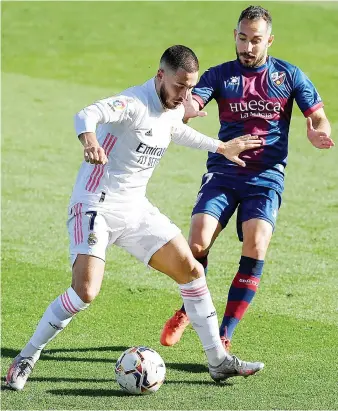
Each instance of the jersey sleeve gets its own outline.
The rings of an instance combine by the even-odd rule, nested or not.
[[[137,104],[134,99],[126,96],[115,96],[100,100],[99,100],[83,109],[75,115],[75,127],[77,135],[79,135],[84,132],[95,132],[98,124],[112,123],[133,122],[137,115]]]
[[[208,104],[215,96],[215,91],[217,88],[217,74],[215,69],[212,68],[205,71],[197,84],[193,89],[192,93],[194,98],[199,104],[201,109]]]
[[[212,138],[205,135],[180,122],[176,122],[172,127],[171,132],[171,138],[176,144],[197,149],[211,152],[215,153],[219,147],[220,141],[217,139]]]
[[[303,113],[305,117],[307,117],[320,108],[322,108],[324,105],[320,96],[313,84],[307,76],[297,67],[294,74],[294,95],[298,106]]]

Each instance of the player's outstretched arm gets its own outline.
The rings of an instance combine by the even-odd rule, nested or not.
[[[106,155],[104,149],[100,146],[95,133],[91,132],[85,132],[78,135],[79,139],[84,147],[84,160],[92,164],[106,164],[108,160]]]
[[[224,155],[225,157],[241,166],[245,167],[245,162],[238,157],[240,153],[246,150],[259,148],[263,145],[261,140],[258,136],[246,135],[235,138],[227,142],[223,142],[200,133],[185,124],[180,124],[172,128],[172,139],[176,144],[207,151]]]
[[[262,145],[262,140],[257,136],[253,136],[250,134],[235,138],[227,142],[220,142],[219,146],[216,152],[223,155],[228,159],[233,162],[243,167],[246,166],[245,162],[238,157],[240,153],[247,150],[260,148]]]
[[[329,149],[335,145],[333,141],[330,136],[331,134],[331,127],[329,122],[326,116],[323,108],[320,108],[309,116],[307,119],[307,136],[309,140],[313,146],[319,149]]]

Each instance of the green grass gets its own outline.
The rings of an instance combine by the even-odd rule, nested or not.
[[[203,351],[194,332],[190,327],[180,344],[169,349],[159,345],[159,335],[164,321],[180,303],[177,287],[169,278],[150,270],[116,247],[109,250],[106,275],[100,295],[86,312],[78,316],[67,330],[49,345],[23,392],[2,391],[2,409],[60,410],[65,409],[204,409],[336,409],[337,307],[338,179],[337,148],[323,152],[314,149],[306,140],[304,119],[295,108],[290,135],[290,153],[283,202],[259,291],[250,309],[237,330],[233,341],[234,352],[244,358],[264,360],[266,368],[260,375],[247,380],[236,379],[218,387],[208,377]],[[2,377],[6,372],[11,360],[27,341],[48,304],[69,286],[68,239],[65,225],[68,201],[83,152],[73,131],[73,113],[96,99],[144,81],[155,73],[159,57],[165,48],[178,42],[192,46],[200,58],[203,69],[235,56],[231,31],[240,12],[249,3],[201,2],[118,3],[114,2],[4,2],[2,6],[2,343]],[[275,39],[271,54],[298,65],[313,79],[324,100],[335,138],[338,132],[337,57],[334,45],[338,10],[336,3],[262,3],[273,12]],[[190,213],[204,168],[206,154],[172,145],[156,171],[148,189],[150,199],[188,234]],[[124,349],[135,344],[149,345],[160,353],[167,364],[167,381],[156,395],[141,398],[125,396],[114,381],[113,363]],[[235,225],[232,221],[211,252],[208,282],[220,317],[223,312],[226,293],[237,267],[241,246],[236,237]],[[218,130],[216,106],[211,104],[208,117],[192,122],[193,127],[215,136]]]

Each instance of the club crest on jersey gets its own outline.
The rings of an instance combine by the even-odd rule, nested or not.
[[[124,101],[117,99],[110,102],[108,102],[108,104],[114,112],[115,111],[121,111],[125,109],[126,105],[126,103]]]
[[[96,244],[98,241],[98,240],[95,234],[94,233],[90,233],[88,237],[88,241],[87,239],[88,245],[92,246]]]
[[[284,83],[286,77],[286,73],[284,72],[275,72],[271,74],[271,79],[274,83],[275,85],[279,86]]]

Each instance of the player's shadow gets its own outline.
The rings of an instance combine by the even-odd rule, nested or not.
[[[204,373],[208,372],[208,368],[204,365],[203,364],[189,363],[168,363],[166,362],[165,364],[168,369],[170,369],[187,372],[194,373]]]
[[[48,390],[45,392],[53,395],[64,396],[72,396],[95,397],[109,397],[113,396],[118,397],[123,397],[128,396],[128,393],[121,391],[123,390],[113,389],[66,389],[58,390],[54,389],[52,390]]]
[[[78,378],[56,377],[34,377],[34,376],[29,378],[30,383],[34,382],[51,383],[60,383],[64,382],[75,383],[102,383],[111,384],[115,382],[114,378],[110,379],[106,379],[88,378]],[[5,378],[4,378],[1,385],[1,390],[11,390],[5,383]]]
[[[121,353],[130,347],[124,346],[104,346],[102,347],[74,348],[59,348],[46,350],[42,352],[40,360],[45,361],[87,362],[111,363],[117,360],[117,358],[102,358],[66,356],[58,355],[60,353],[72,353],[101,352],[116,352]],[[203,373],[208,372],[208,368],[204,364],[188,363],[172,363],[166,362],[166,368],[174,370],[193,373]],[[21,351],[3,347],[1,350],[1,358],[13,358]]]
[[[121,353],[129,348],[128,346],[105,346],[101,347],[97,347],[79,348],[63,348],[57,349],[43,350],[44,354],[50,354],[70,352],[94,352],[94,351],[98,352],[109,351],[116,352],[121,352]]]
[[[57,389],[47,390],[46,392],[53,395],[62,396],[71,396],[94,397],[110,397],[114,396],[119,397],[127,396],[132,397],[127,393],[120,390],[112,389],[87,389],[85,388],[81,389],[75,388],[73,389]],[[166,380],[164,385],[180,384],[178,385],[186,384],[187,386],[196,385],[201,385],[210,387],[213,386],[219,388],[229,387],[234,384],[227,382],[220,383],[216,383],[210,380],[193,381],[169,380],[171,381]]]
[[[113,362],[117,360],[117,358],[93,358],[66,356],[61,356],[57,354],[62,353],[71,353],[102,352],[106,351],[109,352],[116,352],[121,353],[130,347],[124,346],[106,346],[104,347],[99,347],[77,348],[66,348],[45,350],[41,355],[40,360],[45,361],[51,360],[54,361],[84,362],[98,362],[109,363]],[[1,358],[13,358],[21,351],[9,348],[3,347],[1,350]]]
[[[74,348],[59,348],[46,350],[42,352],[40,360],[45,361],[58,361],[81,362],[97,362],[110,363],[116,361],[118,358],[103,358],[63,356],[57,355],[60,353],[72,353],[101,352],[116,352],[121,353],[130,347],[124,346],[104,346],[102,347]],[[208,372],[208,368],[204,364],[188,363],[172,363],[166,362],[166,368],[185,372],[198,373],[203,373]],[[13,358],[21,351],[4,347],[1,350],[1,358]]]
[[[124,346],[104,346],[102,347],[74,348],[65,348],[45,350],[41,355],[40,360],[45,361],[86,362],[95,363],[113,363],[118,359],[108,355],[104,358],[98,358],[86,356],[82,357],[78,356],[58,355],[62,354],[98,352],[117,353],[121,353],[130,347]],[[201,373],[208,374],[208,369],[204,364],[188,363],[182,363],[166,362],[166,366],[168,370],[173,370],[190,373]],[[38,377],[32,376],[29,381],[44,382],[68,382],[72,383],[83,382],[95,382],[110,383],[114,379],[91,379],[59,377]],[[1,358],[14,358],[20,351],[11,348],[3,347],[1,351]],[[186,384],[214,384],[212,381],[196,381],[188,382],[187,380]],[[114,390],[106,390],[108,395],[114,395]],[[80,396],[84,391],[90,393],[90,390],[78,390]],[[171,381],[167,383],[182,383],[182,381]],[[56,394],[59,390],[54,390]],[[91,390],[95,392],[97,390]],[[120,394],[120,391],[116,391]]]
[[[65,382],[75,383],[82,382],[87,383],[85,382],[92,383],[110,383],[115,382],[115,379],[113,378],[100,379],[96,378],[79,378],[59,377],[30,377],[29,380],[31,382],[46,382],[50,383]]]

